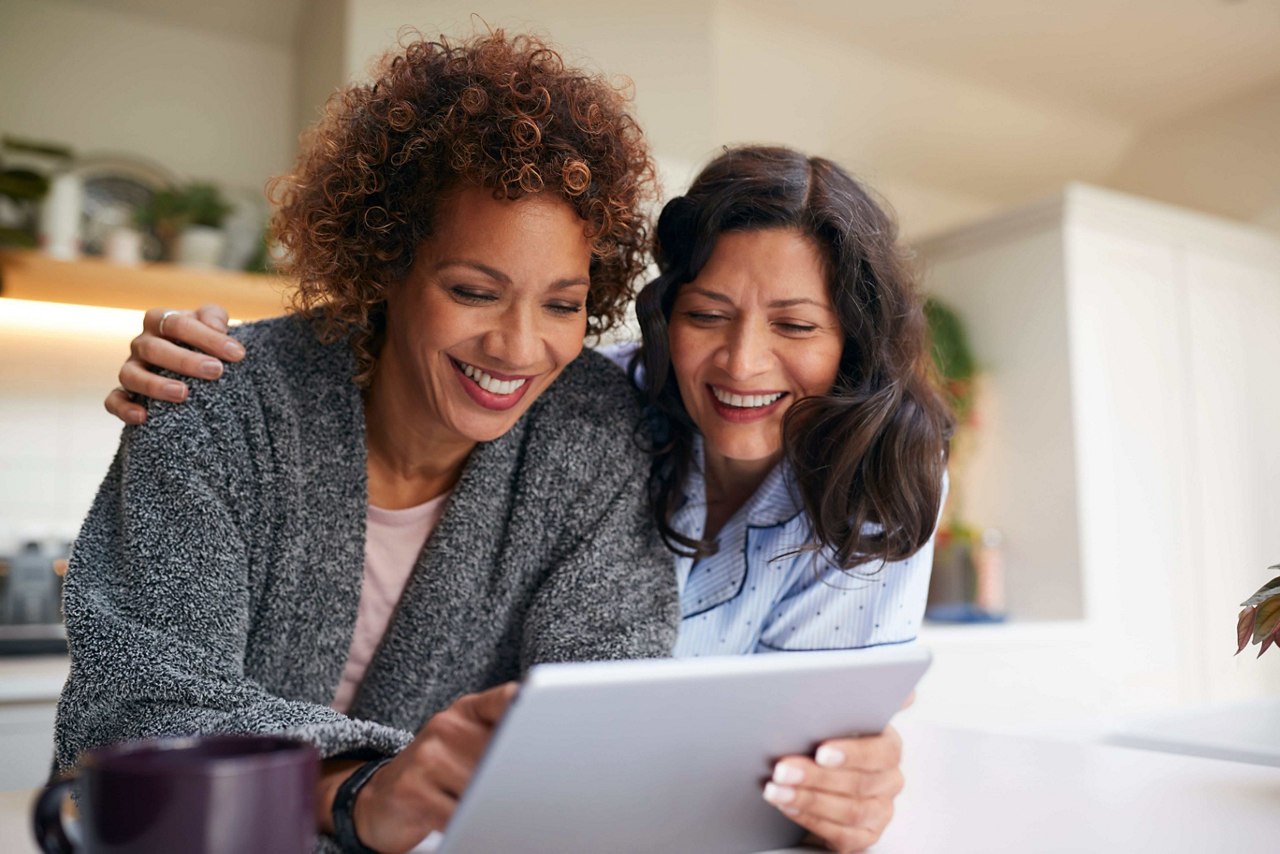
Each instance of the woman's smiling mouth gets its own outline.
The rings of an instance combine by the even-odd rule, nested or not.
[[[463,388],[474,401],[486,409],[497,410],[506,410],[517,404],[529,387],[529,381],[533,375],[520,376],[495,374],[450,356],[451,362]]]
[[[738,423],[752,421],[766,417],[777,410],[782,400],[788,396],[787,392],[771,392],[745,393],[706,384],[715,410],[722,418]]]

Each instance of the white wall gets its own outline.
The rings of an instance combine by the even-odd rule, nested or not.
[[[321,108],[331,94],[348,83],[347,66],[348,0],[309,0],[300,18],[293,46],[295,61],[295,104],[294,133],[300,133],[316,121],[321,113]]]
[[[81,154],[109,152],[131,154],[152,159],[182,177],[210,179],[235,188],[260,189],[267,177],[289,166],[294,146],[294,75],[292,54],[288,49],[226,35],[163,24],[146,17],[128,15],[59,0],[1,0],[0,5],[0,128],[4,133],[71,144]]]
[[[103,410],[102,399],[114,385],[130,339],[141,326],[141,312],[84,308],[48,303],[0,300],[0,553],[9,554],[19,537],[70,539],[75,535],[114,454],[122,425]]]
[[[370,61],[392,46],[403,26],[418,28],[425,35],[468,35],[485,26],[506,28],[510,32],[537,32],[549,37],[563,52],[567,61],[612,75],[630,77],[635,87],[637,115],[659,157],[674,163],[706,160],[716,141],[712,118],[712,57],[709,50],[711,20],[709,3],[672,0],[610,5],[588,0],[488,0],[484,3],[443,0],[426,5],[415,0],[348,0],[348,74],[354,78],[365,78]]]

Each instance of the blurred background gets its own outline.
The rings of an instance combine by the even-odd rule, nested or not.
[[[47,636],[32,626],[55,624],[59,563],[115,450],[120,426],[100,408],[145,307],[221,301],[240,319],[278,312],[280,295],[270,279],[240,271],[270,268],[262,242],[265,180],[290,166],[298,137],[334,89],[359,79],[404,30],[462,35],[485,25],[548,35],[572,62],[630,79],[670,196],[679,193],[700,165],[726,143],[774,142],[834,158],[876,189],[896,212],[930,295],[951,386],[964,408],[925,639],[937,656],[910,715],[950,723],[1096,737],[1153,730],[1184,713],[1271,709],[1280,695],[1280,654],[1233,657],[1237,608],[1280,560],[1280,382],[1280,46],[1280,6],[1270,0],[1080,0],[1071,4],[930,0],[651,0],[641,3],[570,0],[219,0],[0,0],[0,240],[0,439],[0,595],[11,651],[38,651]],[[0,668],[0,742],[35,754],[0,786],[34,785],[65,663],[29,656]]]

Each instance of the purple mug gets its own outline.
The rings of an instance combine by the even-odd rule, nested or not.
[[[311,745],[281,736],[218,735],[129,742],[86,752],[75,774],[47,786],[33,806],[33,824],[38,844],[45,853],[82,851],[91,854],[140,854],[144,852],[190,852],[196,854],[261,851],[304,854],[312,849],[315,840],[314,793],[318,772],[318,755]],[[79,841],[73,846],[61,818],[61,807],[72,785],[79,786]]]

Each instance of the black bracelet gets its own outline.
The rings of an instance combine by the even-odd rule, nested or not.
[[[357,854],[377,854],[361,842],[355,829],[354,816],[354,805],[358,793],[377,771],[394,757],[383,757],[365,763],[357,767],[354,772],[341,783],[335,794],[331,812],[335,838],[342,851]]]

